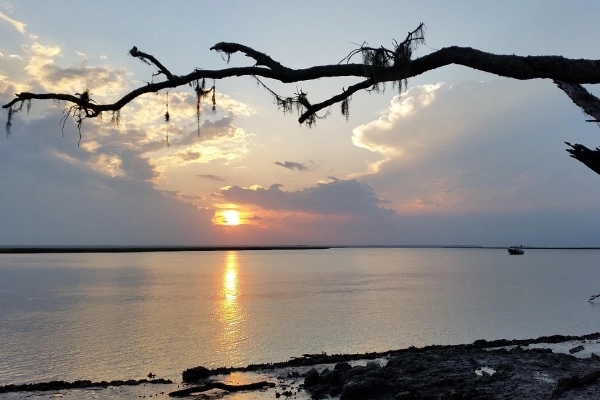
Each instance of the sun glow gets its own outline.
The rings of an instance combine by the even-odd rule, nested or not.
[[[237,210],[227,210],[223,212],[223,216],[225,221],[225,225],[239,225],[240,223],[240,216]]]

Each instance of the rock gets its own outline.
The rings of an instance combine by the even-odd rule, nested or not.
[[[348,370],[341,374],[341,382],[344,383],[349,381],[353,378],[358,375],[365,375],[366,377],[376,375],[381,375],[381,366],[377,363],[373,362],[369,362],[366,366],[356,366]]]
[[[307,372],[305,377],[304,384],[305,387],[308,387],[316,385],[320,382],[320,376],[318,371],[314,368],[313,368]]]
[[[583,345],[579,345],[579,346],[574,347],[569,350],[569,353],[572,354],[579,352],[585,349]]]
[[[334,368],[335,371],[344,372],[352,368],[349,363],[345,362],[340,362],[335,365]]]
[[[318,386],[314,386],[312,390],[310,391],[311,395],[311,399],[317,400],[318,399],[324,399],[330,397],[327,395],[332,394],[330,388],[324,387],[326,386],[316,385]]]
[[[208,369],[201,366],[196,367],[185,370],[182,374],[182,378],[184,383],[198,382],[200,380],[208,378],[213,373]]]
[[[378,394],[386,391],[386,386],[385,381],[381,378],[368,378],[358,377],[343,385],[340,400],[362,400],[371,399]]]
[[[321,384],[328,385],[339,385],[340,383],[340,371],[335,371],[337,370],[332,371],[328,369],[325,369],[320,375],[319,383]]]

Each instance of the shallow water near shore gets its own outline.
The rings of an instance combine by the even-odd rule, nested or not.
[[[0,384],[79,379],[102,380],[144,378],[149,372],[179,382],[182,370],[198,365],[216,367],[280,361],[307,353],[357,353],[436,344],[470,343],[477,339],[526,338],[557,334],[582,334],[600,331],[600,302],[586,302],[590,295],[600,293],[600,250],[526,250],[525,256],[508,256],[505,250],[481,249],[332,249],[320,250],[203,252],[120,254],[58,254],[0,255]]]

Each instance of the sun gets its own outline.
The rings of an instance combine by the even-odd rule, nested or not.
[[[227,210],[223,212],[223,216],[225,220],[225,225],[239,225],[240,223],[240,216],[237,210]]]

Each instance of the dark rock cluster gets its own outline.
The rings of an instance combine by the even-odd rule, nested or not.
[[[581,398],[583,392],[587,394],[582,398],[600,398],[600,359],[596,357],[589,359],[578,359],[569,355],[553,353],[549,350],[523,350],[519,347],[509,350],[504,349],[490,350],[450,346],[417,350],[389,358],[383,367],[374,361],[362,366],[351,367],[346,363],[336,364],[333,370],[327,369],[320,372],[312,368],[305,376],[304,387],[314,400],[339,395],[341,400],[383,399],[511,399],[515,398],[532,399],[560,399]]]

